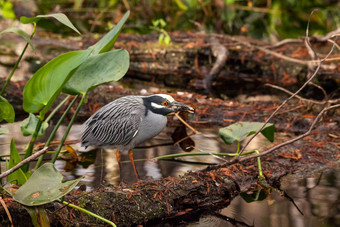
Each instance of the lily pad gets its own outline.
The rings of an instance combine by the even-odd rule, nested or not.
[[[57,171],[52,163],[46,163],[35,171],[25,184],[20,187],[13,195],[14,200],[24,205],[29,206],[36,206],[45,204],[53,201],[58,199],[67,194],[77,185],[82,178],[77,178],[79,179],[63,182],[62,183],[63,176]]]
[[[264,123],[260,122],[238,122],[236,123],[228,126],[219,130],[219,134],[226,144],[232,144],[235,140],[240,142],[250,135],[254,134],[259,130],[260,130]],[[265,127],[262,129],[261,134],[262,134],[271,142],[273,142],[274,138],[275,125],[270,123],[267,123]]]

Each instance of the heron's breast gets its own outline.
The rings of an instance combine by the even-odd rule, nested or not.
[[[144,118],[141,123],[139,130],[137,134],[133,140],[134,144],[137,145],[156,136],[157,135],[163,130],[167,123],[167,117],[162,115],[156,114],[150,111]]]

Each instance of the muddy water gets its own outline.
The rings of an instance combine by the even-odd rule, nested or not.
[[[281,197],[278,192],[274,192],[266,199],[259,202],[247,203],[240,197],[233,200],[230,206],[215,214],[209,214],[195,217],[196,221],[189,223],[184,222],[181,226],[244,226],[248,225],[261,226],[299,227],[310,226],[340,226],[340,170],[336,168],[332,171],[328,171],[305,178],[291,176],[283,181],[283,188],[294,201],[305,215],[301,215],[293,204],[285,198]],[[212,156],[203,156],[187,157],[180,160],[191,162],[195,162],[195,164],[165,161],[153,161],[152,157],[182,152],[179,146],[167,145],[160,145],[171,143],[171,134],[173,130],[168,128],[157,137],[140,146],[151,148],[134,148],[134,156],[138,172],[141,178],[145,179],[149,177],[156,178],[181,175],[190,170],[194,171],[206,167],[202,163],[218,163],[224,161]],[[56,168],[65,175],[65,180],[86,176],[81,183],[87,185],[87,191],[108,183],[115,185],[119,183],[119,173],[114,150],[110,149],[85,150],[77,144],[72,144],[73,148],[77,149],[81,160],[74,169],[65,172],[66,161],[60,159],[56,163]],[[196,135],[191,138],[195,141],[195,152],[235,152],[235,146],[227,146],[218,138],[218,128],[213,129],[201,129],[202,135]],[[13,137],[19,151],[25,147],[30,138],[22,138],[19,123],[7,125],[12,133],[12,136],[4,135],[0,136],[0,150],[1,154],[9,153],[10,139]],[[127,154],[122,154],[122,177],[126,183],[134,183],[136,180],[130,163]],[[76,125],[71,130],[68,140],[77,140],[80,136],[80,126]],[[260,138],[251,144],[250,150],[264,146],[266,141]],[[63,135],[64,127],[59,130],[56,140],[60,139]]]

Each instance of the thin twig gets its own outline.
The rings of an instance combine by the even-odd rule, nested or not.
[[[195,133],[198,134],[200,134],[200,132],[195,129],[191,126],[185,121],[180,117],[178,112],[176,112],[175,115],[182,123]]]
[[[5,177],[12,173],[26,164],[34,160],[43,154],[47,152],[48,148],[49,147],[46,147],[41,150],[33,154],[29,157],[20,162],[16,165],[10,169],[6,171],[1,174],[0,175],[0,179]]]
[[[295,95],[294,97],[299,99],[304,102],[316,104],[320,105],[324,105],[328,103],[329,104],[339,103],[340,101],[340,99],[337,99],[321,101],[309,99],[304,98],[298,95]],[[294,93],[282,87],[268,83],[264,85],[267,86],[268,86],[278,90],[280,90],[290,95],[293,95]]]
[[[187,137],[182,138],[174,143],[173,145],[176,145],[188,139],[192,136],[196,134],[194,131],[192,134],[185,136]]]
[[[312,123],[309,129],[303,134],[299,136],[287,141],[277,145],[269,149],[264,151],[259,154],[247,156],[240,158],[239,162],[240,161],[243,161],[249,159],[259,157],[265,155],[274,151],[282,147],[295,142],[309,135],[312,131],[314,127],[319,120],[325,112],[331,109],[338,108],[340,108],[340,104],[339,104],[324,108],[317,116]]]
[[[11,227],[15,226],[13,224],[12,218],[7,206],[1,196],[0,197],[0,202],[4,209],[6,213],[11,224]]]
[[[312,81],[317,74],[321,66],[321,63],[324,62],[333,51],[334,49],[334,44],[331,49],[324,59],[318,60],[318,65],[314,72],[304,84],[293,94],[285,100],[283,102],[269,117],[265,122],[261,128],[251,137],[243,147],[240,152],[238,156],[233,159],[239,160],[240,156],[244,151],[249,144],[263,129],[266,125],[276,114],[284,105],[293,98],[311,81]],[[309,25],[309,21],[308,21],[306,33],[306,39],[309,39],[308,34]],[[306,40],[306,45],[310,45],[309,42],[309,40]],[[313,10],[312,14],[314,12]]]
[[[324,88],[323,89],[320,85],[313,83],[315,82],[310,82],[309,84],[317,88],[322,92],[324,96],[323,100],[326,101],[328,100],[328,95]]]
[[[335,45],[340,52],[340,47],[334,40],[330,39],[327,40],[327,41]]]
[[[304,60],[291,57],[287,56],[269,49],[270,47],[266,47],[254,45],[250,43],[231,36],[225,35],[221,35],[215,34],[214,36],[221,38],[226,38],[234,42],[252,49],[256,49],[261,51],[265,53],[284,60],[286,61],[293,62],[299,64],[308,66],[311,64],[318,64],[319,62],[319,60]],[[331,57],[333,58],[328,58],[324,59],[324,62],[331,62],[340,60],[340,57]],[[334,46],[334,41],[333,44]]]
[[[317,116],[312,123],[309,129],[303,134],[297,137],[277,145],[258,154],[246,156],[242,156],[242,158],[238,159],[234,158],[231,160],[221,164],[207,167],[207,168],[200,171],[204,172],[209,171],[221,168],[240,162],[250,159],[252,159],[263,156],[272,152],[284,146],[288,145],[297,141],[309,135],[312,131],[316,124],[325,112],[331,109],[340,108],[340,104],[339,104],[324,108]]]

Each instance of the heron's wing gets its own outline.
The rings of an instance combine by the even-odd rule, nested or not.
[[[127,145],[136,135],[138,131],[143,116],[145,112],[145,107],[141,103],[136,100],[126,100],[116,100],[108,104],[95,113],[95,114],[84,123],[84,128],[82,136],[82,146],[97,145]]]

